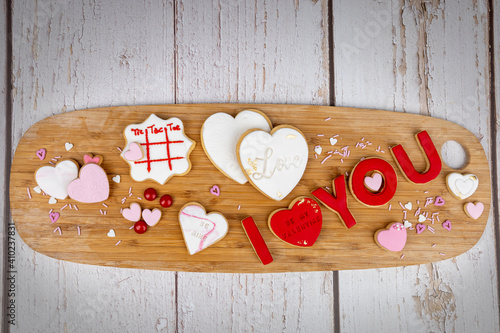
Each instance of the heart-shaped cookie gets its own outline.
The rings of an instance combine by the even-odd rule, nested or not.
[[[122,216],[126,219],[130,221],[135,222],[139,221],[139,220],[141,216],[141,206],[137,203],[132,203],[129,208],[124,208],[122,212]]]
[[[38,185],[44,192],[54,198],[64,200],[68,195],[68,186],[72,181],[78,177],[78,165],[73,160],[65,160],[58,163],[55,167],[49,166],[45,166],[38,169],[35,174],[35,178]]]
[[[463,175],[459,173],[449,173],[446,179],[446,184],[449,191],[455,198],[463,200],[471,196],[476,190],[478,186],[478,179],[476,175],[472,174],[467,174]]]
[[[247,178],[254,187],[270,198],[278,201],[284,199],[295,187],[301,179],[306,167],[308,159],[308,146],[305,138],[299,130],[290,126],[282,125],[273,129],[270,134],[261,130],[251,130],[244,134],[240,139],[237,146],[237,154],[241,168],[245,173]]]
[[[136,143],[137,142],[133,142],[129,144],[128,150],[126,150],[123,154],[123,156],[126,160],[131,161],[135,161],[139,160],[143,158],[143,152],[141,147],[140,144]]]
[[[383,248],[387,250],[397,252],[403,250],[406,243],[407,237],[407,231],[402,223],[390,223],[386,229],[381,229],[376,232],[374,237],[377,244]]]
[[[378,192],[382,186],[383,180],[382,175],[379,173],[375,173],[371,176],[366,176],[364,179],[364,184],[369,190],[374,192]]]
[[[142,212],[142,215],[144,222],[150,226],[154,226],[160,221],[162,213],[159,209],[156,208],[152,210],[148,209],[144,209]]]
[[[285,242],[295,246],[305,247],[309,247],[313,245],[317,239],[321,231],[322,225],[322,213],[319,204],[313,199],[305,197],[299,197],[290,204],[289,209],[279,209],[275,211],[269,216],[268,223],[270,229],[274,235]]]
[[[179,213],[179,221],[183,236],[189,253],[192,255],[214,244],[224,238],[228,230],[228,223],[224,216],[217,212],[206,213],[204,207],[197,203],[191,202],[182,207]]]
[[[464,205],[464,209],[467,215],[473,219],[478,219],[482,214],[484,210],[484,204],[480,202],[477,202],[475,203],[470,202]]]
[[[229,114],[220,112],[212,115],[206,119],[201,130],[201,138],[203,149],[211,161],[223,174],[241,184],[247,183],[247,179],[240,168],[236,154],[236,146],[240,137],[247,131],[251,129],[260,129],[267,132],[271,130],[271,122],[262,112],[254,110],[247,110],[239,112],[234,118]]]
[[[109,183],[106,172],[98,165],[93,163],[89,163],[84,165],[80,170],[79,178],[72,181],[68,186],[68,193],[71,198],[80,202],[87,203],[95,203],[105,201],[109,196]]]

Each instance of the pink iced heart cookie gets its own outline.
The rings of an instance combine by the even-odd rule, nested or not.
[[[383,248],[387,250],[397,252],[403,250],[406,243],[407,237],[407,232],[403,224],[399,223],[392,223],[385,229],[381,229],[376,232],[374,237],[377,244]]]
[[[106,173],[99,165],[92,163],[83,166],[80,170],[80,178],[73,180],[68,187],[68,193],[71,198],[80,202],[87,203],[95,203],[105,201],[109,196],[109,182]]]
[[[36,181],[41,190],[52,197],[62,200],[68,196],[68,186],[74,179],[78,177],[78,166],[73,160],[65,160],[58,163],[55,167],[49,166],[45,166],[38,169],[35,174]]]
[[[141,147],[138,143],[134,142],[131,142],[129,146],[129,150],[125,151],[123,156],[126,160],[131,161],[135,161],[139,160],[143,158],[143,152]]]
[[[159,209],[156,208],[151,211],[150,209],[144,209],[142,213],[143,220],[150,226],[154,226],[160,221],[162,213],[161,212]]]
[[[214,185],[210,190],[210,192],[212,195],[219,196],[220,194],[220,189],[218,185]]]
[[[181,210],[179,214],[179,220],[185,242],[189,253],[192,255],[214,244],[224,238],[228,230],[228,222],[222,214],[214,212],[207,214],[203,206],[197,203],[192,202],[185,205]]]
[[[446,221],[442,223],[442,227],[447,230],[450,231],[451,231],[451,222],[450,220],[446,220]]]
[[[93,163],[100,165],[102,161],[102,157],[100,155],[96,155],[94,156],[90,154],[85,154],[84,157],[84,164]]]
[[[59,219],[60,215],[58,212],[50,212],[49,215],[49,217],[51,221],[51,223],[54,223]]]
[[[416,230],[417,234],[421,234],[426,228],[427,227],[423,224],[420,223],[416,225]]]
[[[122,212],[122,216],[126,219],[130,221],[135,222],[139,221],[139,220],[141,216],[141,206],[137,203],[132,203],[129,208],[124,208]]]
[[[466,214],[473,219],[478,219],[482,214],[484,210],[484,204],[480,202],[473,203],[471,202],[464,205],[464,209]]]
[[[44,160],[44,159],[46,155],[46,150],[42,148],[43,149],[39,149],[36,153],[36,155],[40,160]]]
[[[370,190],[374,192],[378,192],[380,189],[382,185],[383,179],[380,173],[375,173],[370,177],[371,176],[366,176],[364,179],[364,183],[366,187]]]

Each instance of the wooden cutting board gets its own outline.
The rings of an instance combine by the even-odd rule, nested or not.
[[[295,105],[194,104],[114,107],[83,110],[56,115],[38,122],[25,133],[18,146],[13,161],[10,182],[10,196],[12,215],[19,235],[34,250],[57,259],[97,265],[177,271],[253,273],[375,268],[429,263],[453,257],[470,249],[481,237],[488,219],[491,197],[490,173],[487,159],[480,143],[471,132],[449,121],[413,114],[353,108]],[[294,190],[280,202],[267,198],[250,184],[241,185],[231,180],[218,171],[204,153],[200,140],[200,130],[205,119],[215,112],[225,112],[234,116],[244,109],[256,109],[265,113],[274,125],[293,125],[302,131],[309,145],[309,160],[302,179]],[[286,244],[273,235],[267,225],[269,214],[280,208],[286,208],[298,196],[312,196],[310,192],[320,187],[332,187],[332,179],[343,174],[349,174],[358,162],[366,157],[377,157],[387,160],[396,170],[398,182],[396,194],[388,204],[381,207],[368,207],[356,201],[348,190],[348,207],[358,222],[351,230],[344,227],[336,214],[322,205],[323,228],[315,244],[309,248],[301,248]],[[128,164],[120,157],[119,147],[126,145],[122,133],[127,125],[141,123],[152,113],[164,119],[176,116],[183,121],[186,135],[197,143],[191,155],[192,169],[186,176],[172,178],[163,186],[153,181],[135,182],[130,178]],[[84,204],[68,198],[55,204],[48,204],[49,196],[35,193],[35,171],[56,156],[77,161],[81,167],[85,153],[104,156],[102,166],[110,179],[110,196],[104,203]],[[426,162],[414,136],[426,129],[439,152],[446,141],[453,140],[465,147],[469,162],[462,170],[454,170],[443,163],[443,169],[436,179],[426,185],[415,185],[404,178],[390,153],[389,147],[402,144],[418,171],[424,171]],[[229,231],[223,240],[194,255],[189,255],[184,242],[178,220],[179,211],[186,203],[195,201],[203,205],[207,211],[220,211],[229,221]],[[435,221],[423,222],[435,229],[418,234],[409,229],[406,247],[400,252],[390,252],[379,247],[373,239],[375,232],[393,222],[403,222],[403,205],[412,201],[412,210],[407,212],[407,219],[415,226],[418,221],[414,214],[419,207],[430,216],[434,213]],[[160,222],[141,236],[129,228],[134,224],[121,217],[120,209],[129,207],[132,202],[138,202],[144,208],[160,208],[163,214]],[[462,201],[452,197],[445,184],[446,177],[450,172],[472,173],[478,176],[479,186],[471,197]],[[264,266],[257,257],[240,223],[247,216],[253,217],[274,259],[271,264]],[[151,187],[160,195],[171,194],[174,204],[169,208],[160,207],[158,199],[151,202],[142,199],[144,190]],[[476,220],[469,218],[463,210],[465,202],[479,202],[485,205],[484,213]],[[425,205],[426,198],[440,196],[446,201],[444,206]],[[325,160],[329,152],[344,148],[350,152],[348,158],[335,154]],[[51,223],[48,212],[52,209],[61,214],[56,223]],[[47,156],[42,162],[35,154],[41,147],[47,150]],[[453,223],[451,231],[445,230],[440,224],[447,219]],[[220,197],[209,192],[214,184],[220,187]],[[314,147],[321,144],[323,151],[316,159]],[[66,152],[65,142],[73,143],[74,147]],[[111,181],[115,175],[121,175],[121,183]],[[110,228],[115,231],[116,237],[107,237]],[[337,142],[333,147],[329,139],[335,136]],[[79,209],[70,209],[68,204],[76,204]]]

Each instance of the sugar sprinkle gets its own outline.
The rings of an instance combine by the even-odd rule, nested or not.
[[[32,197],[29,187],[27,187],[27,192],[29,199],[32,199]]]

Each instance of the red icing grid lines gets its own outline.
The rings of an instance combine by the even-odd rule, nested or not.
[[[161,142],[149,142],[148,130],[145,131],[145,143],[141,143],[141,146],[146,146],[146,160],[138,161],[133,162],[137,164],[147,163],[147,171],[150,172],[152,163],[159,162],[168,161],[169,169],[172,172],[172,160],[185,159],[181,156],[176,156],[172,157],[170,153],[170,144],[182,143],[185,141],[180,140],[174,141],[170,141],[168,135],[168,129],[166,126],[164,131],[165,135],[165,141]],[[155,145],[166,145],[167,158],[155,159],[151,159],[150,152],[150,146]]]

